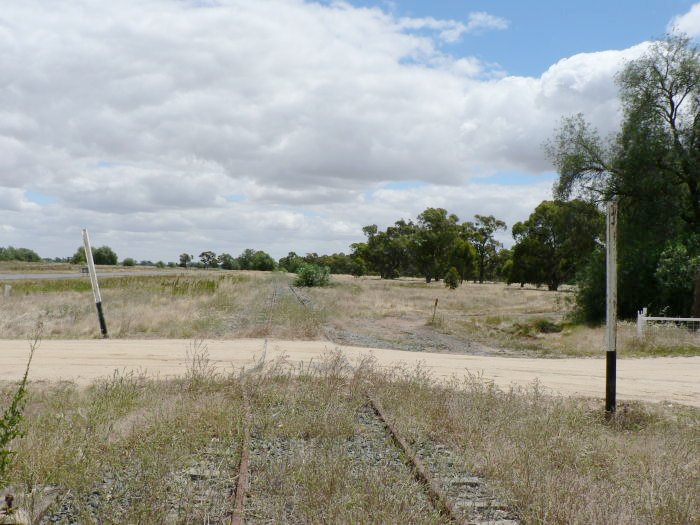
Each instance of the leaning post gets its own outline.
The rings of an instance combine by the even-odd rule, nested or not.
[[[606,387],[605,410],[608,415],[614,415],[616,408],[616,357],[617,313],[617,239],[618,205],[617,200],[614,199],[607,203],[606,216],[606,340],[607,344],[606,359]]]
[[[88,233],[86,229],[82,229],[82,233],[86,260],[87,263],[94,297],[101,331],[103,338],[107,338],[108,336],[107,329],[102,307],[102,303],[96,273],[93,257],[90,244]]]

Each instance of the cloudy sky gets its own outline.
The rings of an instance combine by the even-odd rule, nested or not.
[[[465,221],[477,214],[493,214],[511,224],[526,217],[542,199],[550,198],[554,174],[541,149],[563,116],[581,112],[604,134],[614,131],[620,119],[614,77],[622,64],[643,52],[649,40],[673,29],[700,36],[700,3],[683,0],[492,1],[482,0],[355,0],[350,2],[279,0],[9,0],[0,7],[0,244],[32,248],[44,257],[70,256],[81,243],[80,228],[88,228],[94,245],[109,245],[122,257],[170,261],[185,251],[196,255],[205,250],[238,254],[247,247],[265,250],[277,258],[290,251],[328,253],[348,250],[351,243],[362,240],[361,227],[375,222],[382,228],[400,218],[411,219],[428,206],[447,208]]]

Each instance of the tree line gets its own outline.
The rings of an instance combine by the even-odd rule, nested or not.
[[[12,246],[4,247],[0,246],[0,261],[12,261],[35,262],[41,261],[41,257],[37,253],[30,249],[26,248],[16,248]]]

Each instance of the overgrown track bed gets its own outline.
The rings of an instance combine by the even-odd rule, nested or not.
[[[606,421],[598,403],[544,396],[537,388],[503,391],[477,378],[454,385],[437,384],[421,368],[385,370],[369,359],[348,363],[340,352],[330,352],[323,358],[292,367],[283,357],[243,372],[214,371],[205,359],[194,360],[186,378],[167,382],[120,374],[82,390],[70,384],[32,385],[26,416],[26,436],[12,444],[17,456],[9,475],[19,505],[23,494],[58,492],[45,523],[225,523],[233,517],[236,483],[242,483],[239,468],[243,448],[250,450],[250,491],[239,513],[247,523],[371,522],[378,523],[445,523],[449,520],[431,504],[423,483],[417,480],[406,456],[418,457],[435,485],[447,496],[461,521],[497,523],[517,517],[524,523],[624,524],[641,523],[685,524],[698,522],[700,507],[697,490],[700,468],[698,411],[692,408],[634,404],[621,405],[614,421]],[[381,399],[386,419],[413,451],[407,454],[399,448],[367,401],[366,391]],[[5,406],[11,386],[0,387],[0,404]],[[247,422],[243,392],[250,398],[250,422]],[[250,429],[250,447],[245,447],[246,429]]]
[[[453,461],[444,462],[435,458],[440,455],[452,460],[453,456],[446,447],[424,443],[419,453],[415,452],[408,442],[403,438],[386,414],[379,399],[375,395],[367,394],[367,404],[389,434],[390,440],[400,449],[407,464],[416,478],[423,486],[429,500],[433,506],[445,519],[457,523],[492,523],[496,521],[504,525],[518,523],[514,515],[489,491],[485,480],[469,474],[465,469],[455,470],[457,462]],[[312,301],[290,284],[289,288],[301,304],[308,309],[313,307]],[[326,329],[323,336],[331,342],[335,342]],[[426,468],[420,456],[428,458],[430,468]],[[439,475],[440,483],[432,478],[435,474]]]

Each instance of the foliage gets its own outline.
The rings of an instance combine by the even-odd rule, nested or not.
[[[275,261],[270,255],[263,251],[256,251],[253,256],[250,269],[254,270],[263,271],[271,271],[275,269]]]
[[[497,231],[506,229],[506,225],[502,220],[496,219],[493,215],[485,216],[476,214],[475,217],[475,222],[468,222],[464,224],[465,235],[470,241],[476,250],[477,256],[476,261],[478,272],[478,279],[480,283],[484,282],[489,261],[497,254],[498,250],[503,245],[493,237]]]
[[[227,253],[223,253],[218,256],[218,263],[222,269],[227,270],[238,270],[239,266],[238,261],[231,255]]]
[[[41,260],[40,256],[32,250],[27,248],[16,248],[12,246],[2,247],[0,245],[0,261],[13,261],[36,262],[40,262]]]
[[[455,267],[462,281],[473,276],[475,265],[478,259],[482,264],[482,277],[489,273],[494,276],[498,274],[501,261],[497,257],[499,245],[486,230],[491,226],[497,229],[505,228],[505,223],[492,217],[476,216],[478,226],[470,222],[460,224],[457,216],[442,208],[428,208],[417,216],[417,222],[399,220],[382,232],[375,224],[363,227],[363,231],[367,237],[367,242],[352,244],[353,249],[351,273],[356,274],[364,271],[377,274],[384,279],[391,279],[401,276],[421,276],[428,282],[442,278],[451,267]],[[479,242],[482,255],[480,260],[475,242]],[[484,225],[480,222],[483,218],[488,224]]]
[[[460,275],[456,268],[453,265],[444,277],[444,282],[446,287],[450,288],[452,290],[456,289],[460,284]]]
[[[536,285],[547,284],[550,290],[557,290],[560,284],[571,281],[579,268],[585,263],[596,246],[603,228],[603,216],[594,204],[578,199],[570,201],[543,201],[529,217],[526,221],[516,223],[512,230],[516,243],[513,249],[510,282],[528,282]]]
[[[94,263],[100,265],[118,265],[118,259],[117,255],[110,247],[105,245],[97,248],[91,247]],[[84,264],[87,262],[83,245],[76,250],[70,261],[73,264]]]
[[[135,266],[136,262],[133,258],[129,257],[127,257],[122,261],[122,265],[126,267],[131,267]]]
[[[451,253],[457,241],[459,235],[458,216],[449,213],[444,208],[429,208],[419,214],[416,230],[411,242],[412,254],[420,273],[428,284],[433,279],[437,280],[446,274]]]
[[[691,285],[678,289],[677,277],[685,271],[673,265],[685,265],[700,254],[700,246],[692,240],[700,229],[700,84],[700,51],[685,37],[671,36],[662,41],[655,42],[643,56],[627,64],[617,78],[623,110],[623,120],[620,131],[608,140],[602,140],[580,115],[566,119],[546,149],[560,176],[554,191],[560,199],[580,195],[590,200],[607,200],[617,197],[619,204],[619,288],[618,309],[623,317],[633,317],[639,308],[647,305],[652,311],[664,311],[670,314],[687,315],[694,295]],[[604,279],[604,273],[593,267],[598,261],[593,259],[584,275],[579,301],[600,300],[599,293],[588,293],[605,286],[584,279]],[[586,319],[602,318],[603,304],[578,303]],[[689,284],[695,280],[686,274]]]
[[[330,276],[330,270],[328,267],[309,264],[302,264],[297,270],[297,277],[295,281],[296,286],[312,287],[317,286],[326,286],[329,284]]]
[[[39,336],[37,335],[34,340],[30,342],[30,353],[23,377],[8,406],[0,418],[0,488],[3,488],[8,482],[7,475],[15,452],[9,448],[11,443],[16,437],[22,436],[22,432],[20,426],[23,419],[23,412],[26,401],[28,376],[29,370],[33,356],[38,344]]]
[[[300,266],[305,263],[305,260],[294,252],[293,251],[288,253],[288,255],[279,259],[278,264],[278,269],[286,271],[290,273],[296,273]]]
[[[700,251],[697,247],[689,248],[688,245],[693,245],[700,242],[700,234],[694,242],[682,243],[683,242],[668,243],[660,255],[655,274],[657,280],[664,295],[664,304],[668,304],[673,311],[690,311],[694,297],[693,292],[696,276],[700,274]]]
[[[183,268],[186,268],[191,265],[193,258],[193,256],[187,253],[181,253],[179,257],[179,266]]]
[[[200,261],[205,268],[218,268],[219,263],[215,252],[211,251],[205,251],[199,254]]]
[[[355,256],[365,261],[367,265],[383,279],[392,279],[401,275],[414,274],[409,268],[411,263],[410,250],[411,240],[417,228],[411,221],[407,222],[401,219],[384,231],[380,231],[376,225],[364,226],[363,231],[367,237],[367,242],[353,245]]]
[[[275,261],[270,255],[263,251],[258,251],[251,249],[245,249],[237,259],[240,270],[245,270],[271,271],[275,269]]]

